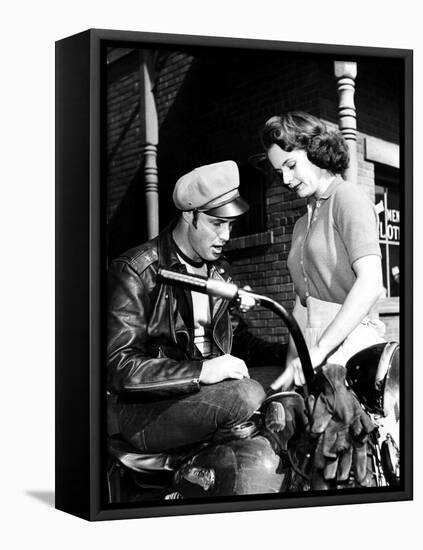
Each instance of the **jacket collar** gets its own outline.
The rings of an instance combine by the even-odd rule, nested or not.
[[[182,265],[177,255],[176,249],[174,243],[172,235],[173,230],[176,225],[176,221],[174,219],[158,236],[158,265],[167,268],[178,267]]]

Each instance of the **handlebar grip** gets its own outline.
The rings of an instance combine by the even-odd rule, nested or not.
[[[159,267],[158,273],[158,277],[163,281],[175,286],[181,287],[191,291],[194,291],[231,300],[238,296],[238,288],[235,284],[226,282],[222,280],[213,279],[200,276],[177,272]]]
[[[221,297],[230,300],[235,299],[238,295],[238,288],[235,284],[224,281],[213,279],[207,279],[207,294],[214,296]]]
[[[189,290],[205,293],[207,293],[207,279],[206,277],[190,275],[185,273],[176,272],[168,269],[158,268],[158,277],[163,281],[171,284],[177,286],[185,288]]]

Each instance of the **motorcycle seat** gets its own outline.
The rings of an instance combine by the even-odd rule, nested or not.
[[[183,462],[195,454],[207,444],[203,443],[194,444],[187,447],[169,452],[153,453],[143,453],[124,440],[120,435],[114,435],[108,438],[108,450],[110,455],[116,460],[130,470],[139,473],[147,474],[150,473],[156,473],[164,471],[175,471],[179,466]]]
[[[115,458],[119,462],[132,471],[142,473],[155,472],[165,470],[172,470],[169,464],[169,459],[170,457],[168,453],[142,453],[124,440],[119,436],[114,436],[109,438],[108,443],[108,448],[109,454]]]

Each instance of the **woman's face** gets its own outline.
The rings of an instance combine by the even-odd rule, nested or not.
[[[311,162],[307,157],[306,151],[298,149],[286,153],[278,144],[273,144],[267,151],[268,158],[274,169],[281,177],[284,185],[297,193],[298,197],[304,198],[309,197],[314,195],[318,197],[323,193],[327,186],[327,181],[322,177],[324,171]]]

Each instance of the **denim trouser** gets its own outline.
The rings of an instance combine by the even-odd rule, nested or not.
[[[121,433],[125,439],[138,449],[144,452],[159,452],[209,440],[219,440],[227,437],[234,426],[249,419],[255,411],[259,408],[265,397],[264,389],[257,381],[247,378],[240,380],[225,380],[216,384],[201,386],[200,391],[183,397],[149,403],[120,404],[119,422]]]

